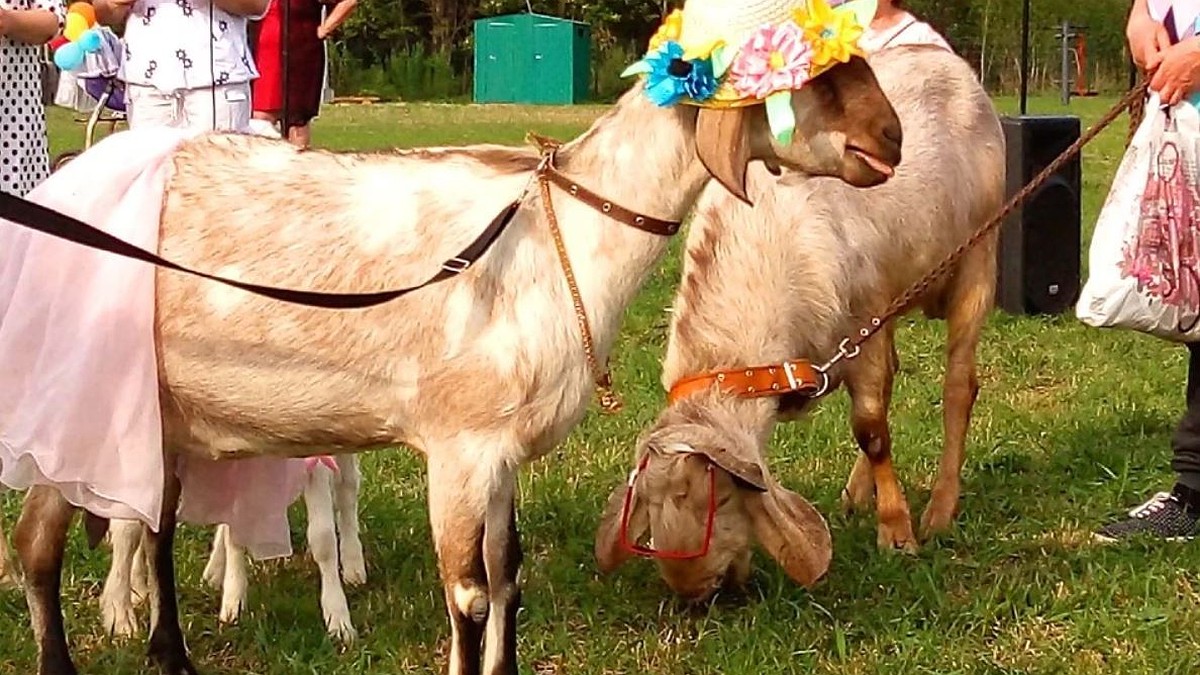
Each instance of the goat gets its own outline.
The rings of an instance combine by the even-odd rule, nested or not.
[[[332,467],[310,458],[309,476],[304,489],[309,549],[319,569],[321,580],[320,602],[327,631],[336,640],[347,645],[358,636],[351,620],[342,581],[355,587],[366,582],[366,572],[357,516],[358,493],[361,479],[356,455],[338,455]],[[142,525],[134,521],[112,521],[109,531],[113,552],[113,562],[105,582],[100,601],[103,624],[109,634],[127,637],[137,633],[135,607],[147,597],[146,551],[142,543]],[[222,593],[218,618],[221,623],[235,623],[245,605],[248,582],[244,550],[234,544],[227,525],[217,525],[209,559],[203,573],[203,581]]]
[[[492,673],[515,673],[519,551],[514,502],[517,467],[547,453],[568,434],[586,410],[595,376],[581,346],[582,332],[570,291],[576,288],[593,331],[592,355],[604,364],[625,308],[667,247],[668,238],[614,222],[608,211],[559,193],[554,203],[564,248],[578,274],[572,288],[555,272],[559,256],[543,196],[535,190],[525,195],[506,229],[485,256],[460,274],[384,305],[364,310],[338,312],[284,304],[164,271],[157,275],[155,329],[166,459],[160,529],[144,531],[150,560],[151,656],[166,674],[195,673],[179,625],[171,550],[182,483],[172,469],[189,458],[296,457],[407,445],[427,459],[430,519],[451,626],[450,673]],[[159,252],[178,263],[283,287],[363,291],[418,281],[503,211],[547,165],[535,152],[492,145],[377,154],[300,151],[287,143],[251,136],[213,133],[185,142],[171,156],[173,170],[162,207]],[[869,187],[885,180],[900,156],[901,130],[867,63],[854,56],[792,92],[797,134],[786,146],[775,141],[762,105],[729,111],[653,105],[639,82],[583,135],[552,154],[558,171],[615,203],[679,221],[688,212],[711,175],[701,157],[722,159],[742,173],[752,158]],[[14,538],[24,570],[40,675],[75,673],[62,623],[59,588],[66,532],[75,509],[54,486],[31,487]]]
[[[304,490],[308,521],[307,540],[321,576],[320,602],[326,627],[330,635],[342,643],[352,642],[357,635],[351,620],[342,582],[352,585],[365,584],[366,574],[357,516],[358,495],[361,479],[356,455],[307,459],[308,475]],[[137,633],[137,620],[134,608],[147,598],[148,586],[145,548],[142,544],[142,526],[139,522],[118,520],[111,523],[108,535],[113,551],[113,560],[100,597],[102,622],[107,634],[127,637]],[[203,574],[204,581],[223,594],[218,617],[221,623],[235,622],[245,604],[248,583],[244,551],[235,545],[226,525],[218,525],[214,537],[213,548]],[[0,527],[0,587],[17,585],[16,577],[8,569],[9,557],[3,531]],[[66,153],[55,164],[56,171],[80,153]],[[342,568],[339,579],[339,548]],[[326,466],[327,458],[335,463]]]
[[[1005,143],[994,107],[969,66],[949,51],[904,45],[873,56],[869,59],[905,130],[904,160],[888,183],[861,191],[822,178],[788,175],[776,182],[758,170],[750,178],[759,195],[752,209],[715,184],[702,194],[688,237],[681,285],[675,297],[661,382],[669,389],[686,376],[805,359],[819,365],[837,352],[841,338],[851,335],[957,246],[1002,205],[1005,186]],[[792,419],[810,406],[804,396],[745,398],[712,386],[674,398],[640,440],[636,452],[640,473],[613,491],[601,518],[594,547],[599,567],[607,573],[633,556],[634,542],[648,533],[657,550],[685,553],[673,559],[643,549],[636,552],[654,557],[666,584],[680,596],[700,602],[723,586],[741,586],[750,574],[750,548],[755,538],[795,581],[810,586],[826,574],[831,557],[830,533],[822,516],[804,498],[779,486],[767,468],[766,447],[776,421]],[[947,367],[943,393],[944,451],[930,502],[920,522],[925,538],[950,526],[956,513],[967,428],[978,389],[975,367],[976,347],[994,296],[996,236],[989,236],[910,306],[948,323]],[[866,508],[877,498],[879,547],[912,551],[917,545],[905,497],[893,472],[887,415],[897,363],[891,325],[864,344],[858,358],[830,370],[833,388],[844,382],[852,402],[851,427],[861,451],[842,496],[846,508]]]

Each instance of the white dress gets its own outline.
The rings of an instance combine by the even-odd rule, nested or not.
[[[890,28],[878,30],[869,27],[859,39],[859,45],[866,53],[873,53],[885,48],[903,45],[923,44],[934,45],[950,51],[954,51],[947,42],[932,26],[919,20],[910,13],[905,12],[900,20]]]
[[[49,176],[49,161],[41,78],[42,46],[25,44],[0,36],[0,191],[23,196]],[[65,12],[63,0],[0,0],[0,7],[13,10],[38,9],[54,11],[61,27]]]

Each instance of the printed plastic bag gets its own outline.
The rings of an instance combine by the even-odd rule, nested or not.
[[[1200,171],[1196,168],[1200,151],[1200,113],[1186,101],[1163,111],[1154,93],[1146,104],[1146,115],[1123,158],[1095,228],[1089,254],[1089,277],[1075,309],[1079,319],[1090,326],[1127,328],[1182,342],[1200,341],[1200,248],[1197,241],[1200,227]]]

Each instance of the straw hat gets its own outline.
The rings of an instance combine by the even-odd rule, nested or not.
[[[795,121],[790,105],[790,93],[829,68],[862,53],[856,42],[875,15],[878,0],[686,0],[684,7],[669,14],[651,40],[645,57],[625,70],[622,76],[641,75],[646,78],[646,95],[659,106],[681,104],[712,108],[728,108],[765,104],[773,132],[782,141],[789,142]]]

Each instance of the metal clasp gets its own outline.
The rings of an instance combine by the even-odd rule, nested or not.
[[[443,270],[453,274],[460,274],[468,269],[472,265],[471,261],[459,257],[455,257],[445,262],[442,266]]]

